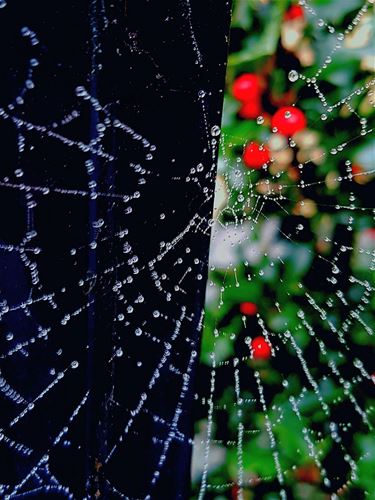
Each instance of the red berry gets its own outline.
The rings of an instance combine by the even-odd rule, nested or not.
[[[292,5],[287,11],[284,16],[284,19],[287,20],[293,20],[301,18],[304,18],[304,12],[303,8],[299,5]]]
[[[242,103],[242,105],[239,111],[239,115],[243,118],[248,119],[254,119],[258,117],[262,112],[262,109],[260,99],[257,97],[246,101]]]
[[[364,168],[360,165],[358,164],[353,164],[351,170],[352,170],[353,178],[354,181],[359,184],[366,184],[368,181],[368,176],[366,176],[366,172]]]
[[[363,173],[363,169],[360,165],[354,164],[352,166],[352,174],[359,174]]]
[[[270,345],[263,336],[259,336],[254,338],[251,342],[251,347],[252,355],[254,359],[269,359],[271,356],[271,347]]]
[[[258,310],[258,308],[256,304],[252,302],[244,302],[240,304],[240,312],[244,315],[252,316],[256,314]]]
[[[303,466],[302,466],[296,469],[295,474],[298,481],[314,484],[314,483],[318,483],[321,479],[320,472],[318,468],[315,464],[311,464]]]
[[[283,135],[287,136],[291,136],[296,133],[306,128],[307,122],[305,115],[301,110],[295,107],[291,106],[284,106],[277,111],[272,118],[271,125],[273,128],[276,127],[278,132]]]
[[[246,167],[252,169],[259,169],[265,164],[270,161],[270,154],[268,148],[264,146],[262,146],[255,142],[249,142],[245,147],[243,155],[243,160]]]
[[[375,228],[369,228],[365,230],[364,233],[366,236],[367,237],[371,239],[375,239]]]
[[[237,500],[239,496],[240,487],[236,484],[234,484],[231,489],[231,496],[232,500]]]
[[[237,78],[234,82],[232,88],[232,93],[235,98],[240,101],[247,101],[255,98],[260,96],[261,92],[261,88],[260,81],[257,75],[252,73],[245,73]]]

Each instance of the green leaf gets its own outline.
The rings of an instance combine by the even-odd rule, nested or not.
[[[280,35],[281,24],[282,16],[288,4],[288,0],[279,0],[276,2],[271,2],[260,11],[259,16],[263,23],[263,27],[260,33],[249,37],[245,40],[243,49],[238,52],[230,54],[228,62],[230,66],[238,66],[255,60],[265,56],[269,56],[274,54]]]

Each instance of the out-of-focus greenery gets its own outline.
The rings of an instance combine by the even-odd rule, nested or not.
[[[371,427],[374,423],[374,379],[375,367],[373,326],[375,253],[374,204],[375,140],[371,130],[373,126],[375,32],[372,2],[361,0],[309,0],[304,7],[304,17],[288,21],[286,13],[293,3],[288,0],[234,0],[219,166],[209,277],[197,401],[196,444],[193,463],[193,498],[197,498],[203,468],[210,398],[211,370],[214,351],[216,371],[206,498],[276,499],[283,488],[288,498],[315,500],[338,497],[354,499],[375,498],[375,439]],[[232,97],[231,88],[235,79],[244,72],[256,73],[263,82],[261,121],[239,117],[240,103]],[[296,104],[307,116],[307,129],[293,137],[292,143],[271,131],[270,118],[279,107]],[[251,140],[269,146],[273,160],[261,170],[247,170],[242,161],[243,146]],[[249,339],[263,334],[267,331],[275,353],[267,362],[250,359]],[[258,306],[258,316],[243,318],[238,305],[249,300]],[[234,370],[238,370],[242,405],[241,416],[235,390]],[[256,370],[259,374],[264,393],[266,412],[262,406],[254,374]],[[238,419],[244,426],[242,460],[238,450]],[[290,81],[287,76],[293,69],[311,80]],[[279,485],[274,454],[276,450],[283,474],[283,485]],[[318,98],[313,77],[326,64],[315,81],[326,100],[327,106]],[[277,444],[272,449],[267,429],[268,418]],[[350,24],[364,5],[368,7],[357,24]],[[239,489],[239,462],[243,463],[243,489]],[[293,409],[290,397],[298,402],[299,416]],[[331,62],[326,60],[336,45]]]

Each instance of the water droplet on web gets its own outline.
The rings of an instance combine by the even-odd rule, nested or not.
[[[240,168],[241,158],[236,152],[237,144],[237,137],[232,137],[225,145],[225,149],[230,151],[229,159],[225,153],[222,157],[223,163],[228,162],[230,168],[226,168],[219,163],[220,173],[220,178],[223,179],[223,198],[227,197],[223,202],[222,210],[231,209],[233,204],[235,204],[235,209],[234,220],[232,220],[232,215],[229,210],[226,212],[225,217],[221,218],[216,215],[210,219],[207,217],[202,217],[202,220],[191,217],[190,230],[197,231],[201,231],[207,234],[211,226],[213,226],[213,237],[217,240],[212,242],[212,248],[218,241],[220,244],[220,237],[217,236],[217,231],[223,230],[226,233],[223,239],[226,246],[223,245],[222,255],[228,258],[227,262],[222,267],[219,263],[215,266],[212,262],[210,265],[211,271],[216,269],[217,279],[207,280],[212,292],[224,295],[217,301],[222,300],[221,304],[226,303],[226,296],[227,292],[234,289],[234,287],[241,287],[241,292],[247,290],[242,288],[244,282],[259,279],[257,275],[262,276],[261,282],[266,282],[270,277],[270,271],[274,272],[279,264],[277,261],[278,258],[282,262],[284,250],[283,245],[278,244],[284,239],[275,236],[274,238],[270,237],[267,241],[263,243],[262,228],[259,231],[260,241],[257,240],[257,229],[263,225],[262,217],[265,211],[262,204],[257,201],[265,200],[272,194],[285,194],[285,198],[281,197],[282,203],[287,211],[296,215],[302,216],[295,219],[296,221],[305,220],[301,217],[309,217],[309,212],[310,208],[313,204],[311,199],[305,203],[300,199],[306,194],[314,189],[313,186],[310,186],[311,180],[310,175],[303,180],[303,169],[310,172],[310,161],[313,160],[313,151],[317,150],[321,145],[321,155],[323,163],[325,155],[330,156],[329,152],[335,143],[333,142],[327,146],[324,142],[324,133],[319,134],[320,136],[315,140],[313,136],[316,130],[306,130],[296,136],[294,141],[289,140],[281,134],[271,137],[271,141],[267,138],[268,133],[265,129],[262,136],[262,127],[257,127],[257,133],[259,136],[255,138],[260,142],[265,141],[267,145],[263,150],[267,148],[275,158],[269,172],[265,177],[262,170],[255,174],[255,181],[250,177],[249,172],[243,173],[242,164]],[[139,294],[135,278],[132,286],[133,278],[133,274],[141,273],[144,268],[148,269],[147,262],[142,262],[142,253],[139,254],[139,268],[135,268],[134,266],[138,259],[134,260],[135,244],[132,235],[127,236],[129,231],[117,228],[118,232],[116,235],[119,243],[118,247],[123,250],[124,254],[123,253],[124,268],[109,268],[107,276],[103,283],[108,284],[108,291],[112,291],[118,301],[118,308],[113,319],[119,321],[115,323],[118,328],[114,342],[118,342],[120,338],[126,343],[126,331],[130,330],[130,334],[132,335],[135,343],[134,335],[139,336],[143,335],[142,339],[137,340],[147,343],[149,341],[162,346],[165,339],[168,336],[168,332],[173,332],[175,325],[178,325],[178,317],[173,318],[166,315],[166,309],[162,306],[167,302],[171,301],[179,304],[182,294],[190,293],[186,284],[189,278],[197,280],[206,279],[206,274],[202,271],[204,268],[204,263],[196,252],[196,248],[190,242],[185,244],[187,240],[182,234],[179,248],[174,243],[168,243],[168,241],[175,241],[167,239],[164,234],[165,242],[160,242],[160,250],[157,250],[152,260],[152,265],[150,268],[150,273],[155,273],[153,276],[153,283],[158,287],[160,294],[160,300],[156,303],[150,300],[150,305],[147,304],[149,296],[145,292],[145,297]],[[84,138],[77,148],[86,153],[86,157],[92,158],[99,154],[105,153],[105,148],[109,144],[100,144],[100,140],[103,136],[102,134],[111,127],[115,127],[116,136],[124,132],[130,135],[133,140],[137,140],[140,147],[146,148],[141,160],[141,159],[134,159],[135,164],[131,164],[131,175],[139,174],[134,183],[138,186],[140,191],[135,192],[125,192],[128,186],[123,186],[125,190],[119,189],[119,199],[126,205],[120,210],[124,210],[124,213],[129,214],[129,220],[132,216],[132,211],[136,212],[138,208],[136,202],[130,208],[128,204],[135,199],[142,198],[142,189],[143,185],[147,180],[149,175],[159,175],[155,172],[151,172],[148,166],[151,162],[144,162],[145,153],[150,153],[156,148],[151,143],[122,122],[114,117],[113,113],[107,115],[103,110],[99,101],[92,96],[82,85],[76,89],[77,101],[85,100],[85,102],[76,103],[78,115],[72,115],[69,119],[80,116],[82,108],[90,107],[98,112],[98,116],[101,122],[97,124],[98,137],[90,145],[84,144]],[[319,120],[326,121],[327,117],[331,118],[330,112],[335,111],[339,111],[340,102],[346,105],[350,112],[354,112],[349,108],[350,102],[350,98],[343,95],[339,94],[341,100],[338,104],[328,103],[323,94],[320,90],[320,73],[314,76],[311,74],[308,78],[293,69],[288,73],[289,67],[286,72],[289,82],[298,82],[301,86],[309,83],[311,95],[315,91],[316,95],[320,100],[323,107],[320,107],[320,103],[318,100],[317,105],[314,109],[317,110],[316,118],[318,118],[318,129],[322,129],[325,125]],[[202,156],[196,159],[196,163],[192,163],[192,167],[187,175],[191,186],[195,183],[194,187],[201,189],[201,193],[205,195],[208,201],[212,194],[211,189],[204,184],[206,179],[213,179],[215,172],[215,166],[210,158],[210,153],[206,157]],[[88,174],[89,181],[93,181],[89,185],[89,192],[80,192],[78,186],[71,186],[74,190],[72,195],[76,197],[81,196],[86,196],[86,201],[88,198],[93,199],[98,197],[115,195],[115,191],[110,191],[103,192],[103,186],[101,182],[97,181],[98,186],[94,183],[94,176],[89,175],[96,171],[98,163],[95,159],[95,163],[90,159],[85,161],[83,158],[83,171]],[[238,367],[239,376],[238,393],[236,398],[232,403],[232,407],[242,404],[243,409],[248,407],[244,406],[251,401],[248,394],[241,394],[242,390],[241,383],[242,373],[245,377],[252,376],[250,373],[249,354],[248,348],[243,357],[233,358],[233,366]],[[103,216],[102,212],[98,213],[91,221],[92,228],[97,229],[97,231],[93,231],[95,236],[90,236],[88,242],[89,250],[96,247],[101,250],[106,251],[107,231],[111,229],[110,227],[107,228],[102,219],[97,218]],[[347,180],[352,170],[350,163],[346,163],[346,174],[341,173],[341,162],[337,166],[336,156],[334,161],[333,157],[331,163],[325,171],[323,165],[320,169],[316,169],[316,175],[318,178],[318,183],[321,183],[324,190],[324,180],[327,173],[332,174],[339,190],[340,183]],[[169,351],[171,355],[169,369],[177,371],[181,377],[182,381],[187,382],[189,378],[189,367],[180,363],[177,365],[172,363],[172,356],[176,356],[174,360],[179,359],[181,343],[172,343],[170,344],[164,343],[164,345]],[[245,239],[250,240],[251,251],[243,260],[240,256],[241,264],[248,268],[238,274],[238,282],[233,280],[237,278],[233,276],[233,271],[236,270],[234,266],[237,262],[233,254],[226,256],[226,248],[230,248],[234,254],[236,249],[239,249]],[[213,327],[213,339],[228,342],[232,345],[237,342],[243,342],[245,331],[238,332],[235,327],[229,331]],[[137,356],[134,351],[130,357],[130,351],[128,351],[115,345],[112,352],[113,358],[124,356],[119,362],[124,363],[126,358],[126,362],[130,361],[132,367],[135,369],[142,366],[142,361],[135,359],[140,355],[142,359],[144,354],[146,361],[146,353],[139,352]],[[68,254],[69,262],[73,265],[78,265],[78,257],[71,259],[69,256],[69,250],[71,255],[77,255],[84,260],[87,248],[87,243],[83,246],[77,241],[70,240],[69,246],[65,247],[64,252]],[[268,327],[270,329],[269,334],[274,345],[273,347],[275,354],[282,354],[284,347],[283,342],[294,337],[294,331],[287,335],[276,335],[272,330],[272,326],[265,323],[264,328]],[[353,205],[357,198],[360,202],[360,194],[356,199],[351,195],[346,199],[339,198],[333,204],[337,202],[335,214],[329,214],[333,216],[344,210],[356,210],[360,208]],[[217,146],[220,140],[215,138],[221,135],[220,126],[215,125],[211,128],[208,118],[205,122],[205,126],[208,131],[209,138],[205,137],[205,144]],[[330,316],[325,313],[324,308],[329,306],[332,316],[337,303],[335,302],[336,296],[345,301],[345,293],[341,295],[337,292],[331,300],[327,300],[325,303],[319,304],[323,311],[320,317],[325,320],[328,327],[331,321]],[[29,63],[28,72],[25,77],[30,81],[26,82],[25,86],[31,89],[35,85],[31,82],[34,81],[36,87],[39,83],[39,71],[35,70],[35,79],[33,73],[33,68],[39,64],[30,58]],[[324,252],[324,247],[328,247],[336,245],[330,228],[325,227],[322,223],[322,234],[319,234],[319,244],[322,244]],[[157,210],[153,215],[161,227],[166,225],[165,219],[168,219],[168,224],[174,211],[169,211],[164,205],[160,205],[159,212]],[[161,317],[166,322],[174,319],[176,323],[173,322],[173,328],[170,324],[166,326],[163,336],[158,335],[158,331],[154,331],[156,325],[151,325],[156,321],[149,321],[149,316],[156,318]],[[298,2],[304,5],[304,10],[307,13],[303,21],[307,23],[311,21],[316,22],[317,16],[313,11],[313,7],[310,8],[310,2]],[[76,277],[75,286],[79,284],[81,292],[85,293],[91,284],[93,284],[93,280],[88,277],[81,279],[81,275]],[[195,91],[195,99],[201,107],[204,117],[206,117],[205,103],[204,98],[211,94],[207,93],[203,90],[198,91],[200,92]],[[337,274],[339,268],[334,264],[337,260],[333,259],[331,266],[328,270],[327,276],[322,276],[322,281],[325,281],[324,278],[329,279],[333,285],[338,282],[332,275]],[[325,32],[319,35],[330,40],[330,47],[326,47],[330,50],[335,48],[335,43],[337,51],[337,40],[343,40],[344,36],[340,33],[334,36],[330,36]],[[169,253],[173,260],[173,264],[176,268],[171,268],[163,273],[162,267],[164,252]],[[27,206],[31,209],[29,204],[33,201],[31,195],[35,196],[30,190],[30,186],[20,184],[21,181],[17,181],[17,184],[26,196]],[[305,323],[310,320],[308,315],[303,313],[297,314],[298,318],[297,322],[296,330],[308,328]],[[287,190],[297,189],[300,195],[296,199],[293,195],[294,200],[298,200],[293,208],[288,204],[288,195]],[[285,313],[286,316],[294,314],[283,311],[285,305],[280,300],[280,303],[269,304],[270,308],[267,307],[271,312],[276,305],[275,314],[277,310],[281,316]],[[208,358],[221,366],[227,364],[229,366],[230,355],[222,361],[217,358],[217,353],[213,347],[213,352]],[[246,333],[252,336],[244,338],[248,345],[254,336],[251,323],[246,325],[246,319],[249,320],[249,318],[242,316]],[[332,61],[334,52],[331,52],[327,58],[325,52],[322,58],[318,59],[321,69],[325,64],[325,68]],[[241,451],[242,441],[242,433],[247,422],[243,421],[243,427],[238,426],[238,451]],[[238,300],[257,300],[261,308],[261,297],[245,297],[246,293],[237,295]],[[343,246],[340,241],[335,248],[341,252],[346,252],[346,256],[353,251],[348,247]],[[23,35],[31,38],[25,42],[29,43],[35,35],[29,28],[23,28]],[[50,374],[54,377],[58,370],[66,366],[63,359],[59,359],[60,363],[58,369],[50,368]],[[288,245],[292,246],[295,242],[293,238],[297,233],[292,230],[285,236],[289,240]],[[17,350],[21,352],[25,356],[29,354],[27,348],[23,347],[24,338],[17,346]],[[259,377],[260,397],[261,404],[263,404],[262,400],[263,396],[261,382],[262,375],[261,371],[255,372],[255,376]],[[279,384],[286,389],[288,386],[288,381],[281,378],[287,375],[280,372],[281,385],[276,379],[275,384]],[[302,231],[306,225],[309,229],[311,224],[298,224],[295,222],[291,229],[294,227],[296,231]],[[58,304],[64,318],[64,325],[68,323],[70,317],[62,309],[64,302]],[[357,91],[353,90],[353,94],[360,95],[365,92],[366,84],[368,89],[370,84],[370,80],[363,84],[363,89]],[[298,99],[305,97],[299,96],[293,94],[286,104],[298,103]],[[301,277],[301,281],[295,283],[297,289],[300,289],[298,293],[303,293],[305,285]],[[224,284],[217,282],[223,269],[226,271],[226,280]],[[28,271],[35,272],[36,269],[33,263],[30,263],[25,260],[25,265]],[[237,455],[237,462],[238,470],[242,474],[242,467],[245,469],[245,465],[240,462],[240,455]],[[147,386],[145,386],[143,395],[138,394],[141,401],[145,401],[148,393]],[[309,331],[309,334],[312,339],[315,335],[315,340],[320,341],[319,332]],[[256,124],[261,125],[266,121],[263,116],[256,116]],[[51,128],[57,128],[60,124],[59,120],[56,116],[51,124]],[[186,318],[190,321],[195,313],[187,308]],[[259,322],[263,315],[263,311],[261,310],[252,319]],[[30,313],[30,311],[27,311],[29,304],[25,298],[25,304],[21,305],[22,311]],[[282,415],[282,409],[276,405],[273,404],[271,408],[274,413],[279,411]],[[47,185],[40,188],[40,194],[48,194],[49,192]],[[185,178],[178,178],[178,174],[176,170],[175,175],[174,182],[185,182]],[[28,245],[27,251],[29,256],[33,254],[34,250],[33,245]],[[363,255],[367,255],[365,250],[361,248],[352,253]],[[154,372],[155,379],[163,376],[163,371],[159,370]],[[282,156],[285,152],[285,163],[279,160],[274,151],[280,152],[281,159],[284,160]],[[316,211],[320,210],[321,206],[324,213],[324,204],[320,205],[318,200],[316,200]],[[213,420],[213,425],[215,425],[215,410],[207,416]],[[184,347],[186,340],[190,346],[193,344],[193,339],[185,338],[183,340]],[[266,422],[266,429],[272,429],[274,422]],[[212,406],[215,403],[216,393],[212,392],[211,398]],[[280,474],[284,473],[284,470],[280,471],[280,464],[276,463],[276,471]],[[240,485],[246,483],[248,479],[244,477],[242,482],[240,477],[237,478]],[[13,340],[13,334],[9,333],[4,336],[8,340]],[[366,121],[362,118],[360,122],[362,129],[367,125]],[[337,154],[344,149],[341,146],[335,145]],[[323,235],[328,233],[331,237],[325,240],[325,244],[323,244]],[[280,490],[280,498],[286,498],[285,490]],[[325,31],[329,30],[328,24],[321,19],[321,25],[327,27]],[[6,247],[12,252],[15,252],[15,246],[10,245]],[[25,125],[25,130],[32,130],[33,124]],[[25,161],[25,174],[29,173],[28,163]],[[18,105],[22,105],[24,99],[20,98],[16,100]],[[315,255],[316,248],[311,245],[311,255]],[[207,447],[212,443],[212,433],[210,438],[207,439]],[[313,301],[309,304],[318,311],[316,303]],[[285,119],[293,115],[293,111],[285,114]],[[281,284],[284,278],[281,272],[278,278]],[[324,355],[324,343],[318,345]],[[307,361],[303,360],[302,367],[307,369]],[[184,253],[184,248],[188,243],[192,249],[186,248],[186,256]],[[321,478],[325,479],[325,472],[321,468]],[[17,144],[21,153],[22,139]],[[55,293],[59,294],[61,289],[62,284],[61,283]],[[351,204],[348,208],[345,203],[348,198]],[[298,358],[299,352],[293,343],[293,346]],[[47,338],[47,334],[41,333],[40,338]],[[210,151],[206,150],[202,150],[203,154],[212,152],[214,148]],[[233,379],[228,376],[229,384],[233,384]],[[238,138],[246,141],[252,138],[248,137]],[[170,431],[178,433],[177,429],[178,427],[176,421],[176,428]],[[158,477],[159,473],[159,469],[154,473],[154,477]],[[38,217],[36,217],[32,223],[38,224]],[[365,369],[358,364],[354,361],[354,366]],[[175,164],[176,159],[174,157],[171,161],[171,165]],[[51,194],[54,193],[55,186],[51,186]],[[129,265],[129,270],[122,274],[124,269]],[[9,350],[13,348],[13,344],[7,344]],[[17,172],[13,167],[14,176],[18,177]],[[346,223],[355,227],[354,221]],[[278,140],[282,141],[275,148],[274,146]],[[308,39],[310,33],[306,32],[304,36]],[[301,357],[305,347],[301,345]],[[3,181],[11,183],[13,179],[8,179]],[[74,94],[74,85],[69,92]],[[5,110],[0,109],[0,115],[4,114]],[[365,297],[359,306],[364,306]],[[135,327],[139,324],[146,330]],[[291,382],[294,389],[294,379],[291,377]],[[222,135],[222,141],[225,138],[224,129]],[[333,212],[333,208],[331,203],[329,211]],[[66,287],[67,295],[69,294],[70,288]],[[335,325],[333,321],[331,328],[332,332]],[[210,123],[218,122],[218,117]],[[197,164],[198,161],[204,161],[205,166],[201,163]],[[110,272],[115,279],[110,280]],[[32,343],[34,340],[29,338],[26,340]],[[317,387],[320,386],[320,380],[317,380]],[[65,142],[67,146],[71,147],[71,143]],[[248,379],[245,380],[244,385],[246,388]],[[278,193],[279,186],[281,186],[282,191]],[[159,311],[154,311],[154,307],[158,307]],[[335,331],[336,335],[339,335],[339,340],[343,338]],[[343,220],[347,221],[347,215],[344,216]],[[356,383],[353,378],[351,381],[353,385]],[[84,315],[83,308],[77,310],[79,314],[82,309]],[[63,376],[63,372],[60,372],[59,378]],[[295,150],[290,150],[296,146],[299,147]],[[3,306],[0,305],[0,309],[3,313]],[[342,386],[344,383],[343,379],[340,378]],[[277,128],[273,128],[273,132],[277,132]],[[163,356],[163,348],[159,356]],[[324,409],[328,410],[328,406],[324,405]],[[74,363],[79,363],[75,361],[71,363],[72,368]],[[279,385],[278,390],[284,391]],[[264,98],[267,98],[266,92],[264,92]],[[69,140],[63,137],[63,142]],[[309,435],[310,428],[305,433]],[[255,232],[253,239],[252,236],[251,232]],[[252,272],[247,274],[250,269],[252,267]],[[139,318],[142,318],[143,313],[145,316],[144,320]],[[346,385],[346,389],[349,390],[350,386]],[[317,28],[313,26],[311,32]],[[312,125],[311,129],[315,129],[315,125]],[[33,145],[26,145],[32,149]],[[288,178],[290,175],[291,182],[289,183]],[[207,399],[203,405],[207,406]],[[7,3],[3,0],[0,0],[1,3]],[[311,227],[314,231],[314,222]],[[230,402],[225,410],[229,409]],[[367,115],[367,110],[362,113]],[[270,142],[275,139],[275,144]],[[153,159],[149,155],[147,159]],[[131,242],[125,241],[125,237]],[[71,247],[77,245],[77,249]],[[338,359],[341,353],[337,353]],[[216,391],[215,387],[213,387],[212,391]],[[266,414],[266,410],[263,408],[264,414]],[[276,415],[275,424],[278,421]],[[290,2],[289,4],[295,4],[295,2]],[[70,361],[68,357],[68,368]],[[284,186],[288,183],[291,186]],[[238,316],[240,316],[238,309],[237,311]],[[298,341],[299,332],[296,338]],[[313,372],[314,377],[317,371]],[[316,391],[316,392],[319,397],[319,391]],[[241,408],[236,407],[235,411]],[[290,83],[288,87],[293,87]],[[232,185],[232,180],[236,184]],[[136,315],[136,319],[131,317]],[[151,389],[151,385],[149,385],[148,389]],[[336,400],[332,402],[336,405]],[[238,412],[238,416],[243,415]],[[154,434],[155,442],[157,438]],[[248,470],[244,471],[247,475]],[[63,128],[60,132],[63,134]],[[256,177],[259,173],[262,175]],[[283,182],[286,177],[286,183]],[[104,227],[102,231],[98,230]],[[260,429],[255,432],[261,432]],[[246,431],[250,433],[255,431]],[[356,25],[355,21],[352,26]],[[318,14],[321,15],[319,9]],[[362,114],[361,110],[358,114]],[[361,117],[356,115],[358,119]],[[22,256],[26,257],[26,253]],[[180,257],[184,254],[184,258]],[[342,269],[340,263],[340,271]],[[73,375],[77,375],[76,371]],[[252,402],[256,402],[255,398]],[[176,399],[175,405],[178,403]],[[164,455],[160,457],[164,459]],[[302,63],[301,67],[305,66]],[[353,109],[356,107],[353,104]],[[136,163],[141,162],[141,165]],[[34,303],[31,300],[30,304]],[[160,318],[157,323],[160,323]],[[193,351],[190,355],[193,356]],[[274,439],[278,438],[275,435]],[[28,91],[26,95],[28,98]],[[320,247],[318,252],[320,254]],[[264,260],[269,262],[262,262]],[[160,270],[158,267],[160,263]],[[32,307],[30,309],[32,314]],[[141,323],[134,323],[140,321]],[[271,436],[271,443],[273,438]],[[331,168],[330,172],[327,171]],[[189,2],[185,2],[187,5]],[[274,172],[272,169],[274,166]],[[344,204],[344,206],[338,204]],[[291,292],[291,295],[295,292]],[[199,173],[204,172],[204,174]],[[123,321],[123,323],[118,322]],[[123,439],[121,438],[119,442]],[[275,453],[276,458],[278,459]]]
[[[75,91],[77,96],[82,97],[87,95],[87,93],[86,89],[82,86],[78,86]]]
[[[215,137],[220,135],[221,131],[220,127],[218,125],[214,125],[211,129],[211,135]]]
[[[97,131],[100,132],[104,132],[106,130],[106,126],[102,123],[98,123],[96,126]]]

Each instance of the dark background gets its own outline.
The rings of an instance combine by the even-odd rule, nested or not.
[[[192,348],[199,349],[198,324],[203,304],[209,237],[208,224],[213,202],[203,191],[213,195],[216,148],[208,147],[210,127],[220,124],[230,6],[223,0],[191,1],[191,18],[185,2],[118,1],[26,2],[15,0],[0,11],[0,99],[1,173],[0,196],[0,298],[3,310],[0,340],[0,375],[21,398],[3,388],[0,393],[0,427],[5,436],[0,443],[0,482],[3,495],[29,492],[36,497],[109,498],[141,498],[148,494],[159,499],[186,498],[189,485],[192,383],[184,399],[178,429],[187,439],[172,441],[159,481],[153,491],[150,484],[175,412],[182,381],[167,368],[170,363],[185,373]],[[160,254],[160,242],[171,242],[187,225],[196,213],[204,219],[200,230],[189,231],[175,249],[153,265],[159,275],[167,273],[166,289],[172,293],[170,302],[156,287],[148,263]],[[190,321],[182,321],[181,332],[153,390],[147,387],[184,306]],[[147,411],[141,411],[121,443],[119,438],[142,392],[148,393]],[[117,118],[157,147],[153,152],[137,138],[112,125]],[[199,182],[184,182],[191,169],[201,162],[205,166]],[[173,288],[189,265],[195,268],[183,281],[186,294]],[[75,88],[82,85],[100,105],[76,95]],[[136,337],[133,330],[141,325],[159,340],[152,342],[145,335]],[[192,45],[190,21],[201,53],[201,61]],[[72,414],[88,390],[90,396],[76,416]],[[130,314],[127,309],[140,294],[145,298]],[[107,127],[103,137],[98,137],[97,125],[107,119]],[[183,257],[182,272],[175,273],[173,265],[179,256]],[[205,90],[205,119],[197,91]],[[34,405],[18,422],[13,420],[34,400]],[[134,166],[146,169],[142,186]],[[109,461],[104,462],[114,444],[119,445]],[[156,309],[164,315],[165,321],[152,317]],[[24,89],[27,78],[34,82],[33,89]],[[88,150],[84,145],[98,138],[99,142]],[[113,160],[95,152],[101,147]],[[103,222],[99,230],[92,225],[100,218]],[[124,255],[124,243],[131,246],[131,252]],[[40,63],[34,67],[29,62],[35,57]],[[126,201],[137,190],[141,196]],[[72,360],[79,362],[78,368],[71,369]],[[137,264],[127,262],[136,254]],[[59,372],[65,375],[53,384]],[[54,442],[66,425],[62,438]],[[119,348],[123,356],[113,356]],[[120,281],[124,289],[115,289]]]

